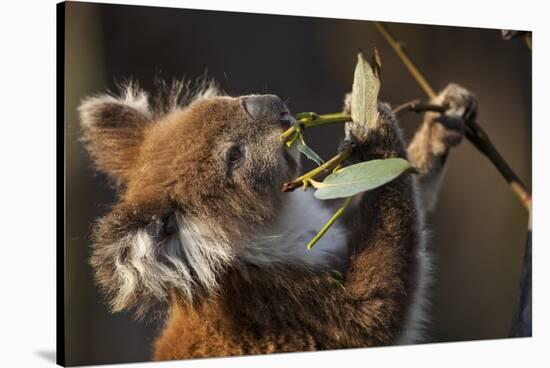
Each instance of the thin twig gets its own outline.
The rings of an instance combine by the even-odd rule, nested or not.
[[[394,114],[398,115],[405,112],[413,112],[420,113],[429,111],[443,113],[448,109],[448,106],[444,105],[433,104],[425,102],[421,102],[420,100],[413,100],[415,101],[408,102],[398,106],[393,110]]]
[[[485,132],[477,122],[470,119],[465,122],[466,126],[465,136],[475,147],[489,159],[509,184],[512,190],[527,210],[531,213],[531,194],[519,177],[515,173],[500,154]],[[412,61],[410,57],[406,52],[402,43],[398,42],[389,32],[385,26],[378,22],[375,22],[377,28],[397,54],[410,73],[429,97],[433,100],[436,96],[434,90],[424,77],[418,68]]]
[[[353,198],[353,196],[349,196],[343,203],[329,220],[322,228],[307,245],[308,250],[312,248],[318,241],[330,228],[338,218],[342,215],[344,211],[348,206]]]
[[[390,34],[386,27],[379,22],[375,22],[376,27],[389,44],[394,50],[397,54],[423,90],[431,98],[436,98],[436,93],[434,90],[408,55],[403,44],[396,41],[394,37]]]
[[[309,181],[328,171],[333,170],[338,167],[341,163],[347,159],[351,153],[351,149],[346,149],[341,152],[323,164],[290,182],[284,183],[282,191],[285,192],[290,192],[300,187],[309,185]]]

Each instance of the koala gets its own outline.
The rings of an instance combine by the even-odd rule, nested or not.
[[[81,138],[96,168],[114,180],[118,196],[115,205],[93,225],[90,262],[97,284],[114,312],[133,311],[138,318],[163,309],[163,327],[154,344],[154,360],[160,360],[274,353],[415,343],[423,341],[430,268],[424,229],[424,214],[434,207],[448,151],[462,139],[465,118],[473,116],[477,106],[473,95],[458,85],[448,85],[435,102],[448,104],[447,114],[428,113],[407,149],[394,113],[387,104],[379,103],[379,120],[371,130],[353,122],[346,123],[344,145],[353,149],[347,164],[374,159],[399,157],[409,159],[420,175],[407,175],[354,198],[343,220],[337,222],[311,251],[304,246],[334,212],[309,191],[281,192],[282,185],[301,174],[300,153],[294,148],[288,149],[279,138],[293,121],[287,106],[275,95],[226,96],[210,83],[192,95],[181,82],[174,85],[171,92],[155,99],[134,84],[127,85],[119,95],[104,94],[84,99],[79,109],[83,133]],[[348,97],[343,109],[350,110]]]

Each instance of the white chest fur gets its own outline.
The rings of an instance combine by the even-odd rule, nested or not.
[[[329,219],[333,215],[333,211],[325,207],[322,202],[314,198],[311,191],[296,190],[295,192],[285,195],[285,199],[274,223],[259,233],[251,243],[246,245],[243,256],[250,262],[262,264],[276,262],[312,265],[310,266],[332,268],[337,267],[347,260],[348,253],[347,246],[348,236],[346,228],[337,221],[310,251],[305,246]]]

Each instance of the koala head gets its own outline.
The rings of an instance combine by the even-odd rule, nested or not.
[[[118,200],[109,212],[94,225],[91,264],[98,284],[107,296],[114,311],[133,307],[140,316],[156,301],[164,302],[174,288],[191,300],[196,294],[215,290],[218,284],[218,274],[239,256],[248,240],[256,230],[272,222],[281,200],[281,185],[298,174],[300,162],[298,153],[285,148],[280,138],[281,133],[289,127],[292,119],[285,104],[275,95],[223,96],[210,84],[191,96],[184,92],[185,84],[177,84],[170,93],[153,105],[147,93],[133,85],[126,86],[119,96],[101,95],[85,99],[79,109],[83,131],[82,140],[97,169],[109,175],[118,187]]]

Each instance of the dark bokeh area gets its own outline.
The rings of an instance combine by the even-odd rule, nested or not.
[[[150,359],[153,341],[160,323],[135,322],[128,313],[110,314],[93,283],[88,258],[90,228],[93,221],[106,212],[116,197],[105,176],[94,172],[80,142],[76,109],[82,97],[115,88],[115,82],[135,77],[147,90],[152,87],[155,77],[170,78],[186,76],[192,80],[207,72],[230,95],[269,92],[284,98],[293,112],[312,111],[327,113],[339,111],[344,94],[351,89],[357,50],[379,48],[383,62],[381,99],[394,105],[425,96],[375,28],[372,22],[145,7],[76,3],[66,5],[66,39],[65,82],[67,171],[66,204],[66,358],[69,365],[130,362]],[[526,234],[527,215],[504,181],[490,163],[466,141],[450,155],[437,210],[430,219],[430,245],[436,265],[429,332],[432,341],[455,341],[507,337],[511,325]],[[478,94],[480,122],[502,154],[527,185],[531,187],[531,55],[522,39],[502,41],[499,30],[476,29],[405,24],[388,24],[394,34],[406,42],[409,52],[436,88],[441,89],[449,82],[458,82]],[[338,137],[343,137],[342,126],[307,131],[306,137],[314,149],[327,159],[335,152]],[[421,116],[407,115],[400,123],[409,139],[420,121]]]

